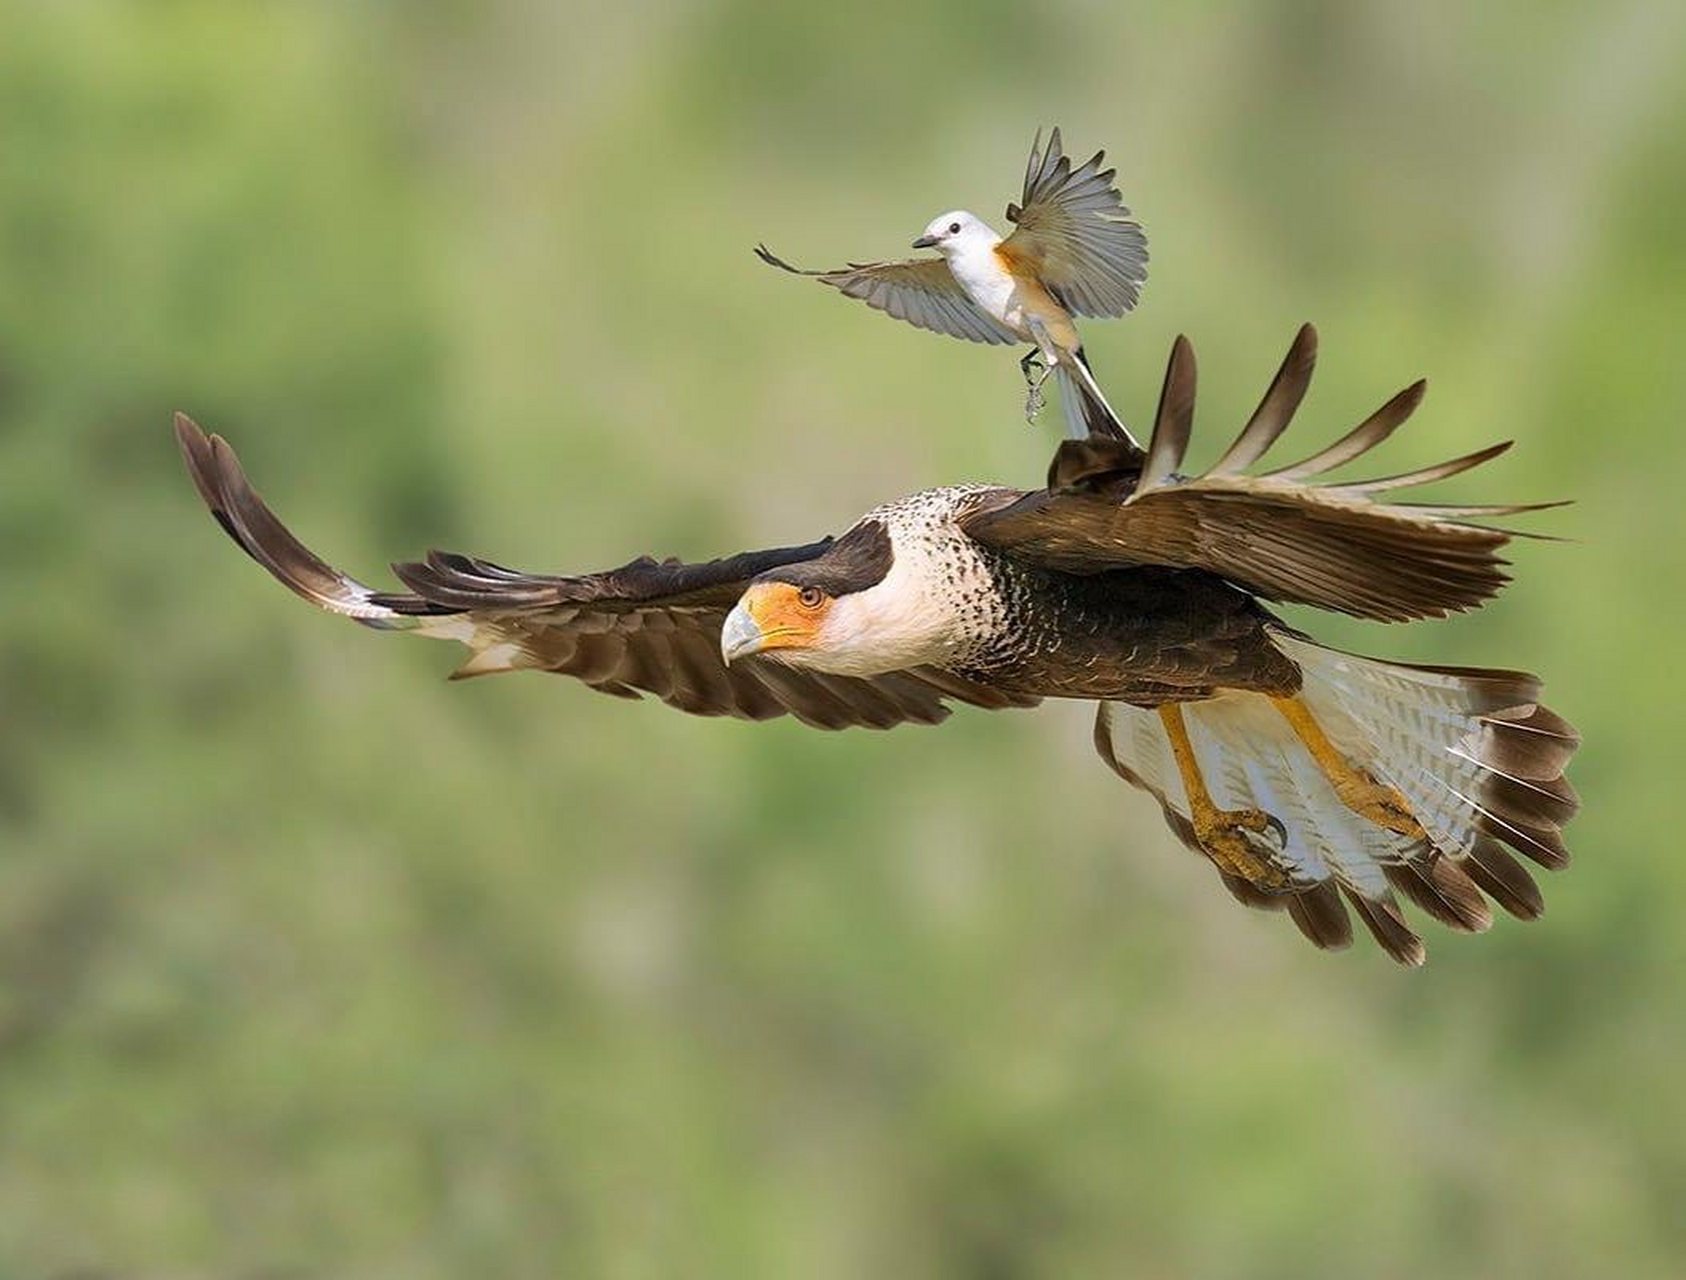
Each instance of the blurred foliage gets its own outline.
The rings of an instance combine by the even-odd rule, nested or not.
[[[1686,1250],[1686,1022],[1680,996],[1686,863],[1674,850],[1686,411],[1686,14],[1675,0],[1589,5],[1388,3],[773,5],[0,1],[0,1274],[447,1276],[1677,1276]],[[445,651],[361,632],[291,602],[217,535],[182,476],[167,427],[175,407],[230,435],[281,512],[354,571],[438,543],[538,567],[598,567],[646,550],[704,555],[838,530],[881,498],[943,480],[1040,476],[1058,419],[1027,431],[1008,355],[915,333],[754,263],[756,239],[806,262],[895,253],[935,210],[961,204],[998,218],[1036,125],[1061,122],[1074,151],[1106,144],[1153,241],[1153,280],[1135,317],[1086,330],[1112,398],[1145,419],[1174,333],[1195,337],[1206,380],[1195,452],[1209,459],[1242,419],[1301,319],[1321,324],[1324,367],[1292,444],[1318,445],[1424,371],[1430,400],[1387,457],[1403,467],[1514,434],[1519,449],[1447,495],[1580,500],[1529,525],[1573,540],[1517,547],[1518,588],[1477,617],[1401,630],[1305,618],[1324,637],[1385,655],[1538,668],[1584,736],[1576,867],[1549,880],[1547,920],[1470,939],[1431,929],[1429,968],[1402,974],[1370,947],[1317,955],[1282,920],[1242,912],[1091,754],[1082,706],[878,735],[695,720],[530,676],[447,688]]]

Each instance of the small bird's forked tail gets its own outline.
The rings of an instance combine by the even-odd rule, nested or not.
[[[1272,638],[1301,667],[1304,685],[1291,707],[1258,693],[1230,692],[1180,709],[1210,799],[1225,811],[1260,810],[1280,824],[1269,857],[1287,885],[1268,889],[1233,874],[1222,874],[1233,894],[1247,905],[1287,911],[1304,934],[1322,948],[1341,948],[1352,940],[1349,905],[1394,960],[1420,965],[1426,950],[1400,909],[1395,890],[1450,928],[1477,933],[1492,923],[1488,898],[1523,920],[1543,911],[1541,892],[1514,853],[1553,870],[1568,864],[1561,831],[1579,803],[1563,772],[1580,739],[1568,723],[1539,703],[1539,680],[1519,672],[1395,664],[1338,652],[1284,631]],[[1118,773],[1157,797],[1173,830],[1197,849],[1189,794],[1159,713],[1118,703],[1102,703],[1096,725],[1096,749]],[[1409,815],[1385,825],[1360,811],[1331,776],[1330,755],[1351,766],[1347,782],[1391,798]],[[1323,757],[1308,746],[1306,722],[1313,740],[1325,734]],[[1299,732],[1289,716],[1303,717]]]
[[[1070,364],[1063,357],[1053,371],[1068,435],[1075,439],[1085,439],[1092,434],[1126,441],[1140,450],[1140,446],[1106,399],[1094,378],[1084,352],[1080,349],[1073,354]]]

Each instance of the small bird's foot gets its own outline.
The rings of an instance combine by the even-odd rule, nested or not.
[[[1039,348],[1033,346],[1018,363],[1027,386],[1033,388],[1040,385],[1042,378],[1046,376],[1046,363]]]
[[[1034,347],[1018,362],[1027,387],[1025,413],[1027,422],[1034,423],[1045,403],[1045,395],[1042,388],[1051,371],[1051,367],[1044,358],[1039,348]]]
[[[1259,809],[1221,810],[1215,809],[1196,810],[1192,820],[1200,846],[1223,872],[1248,882],[1263,892],[1282,892],[1292,887],[1292,879],[1279,860],[1286,847],[1287,835],[1283,822]]]

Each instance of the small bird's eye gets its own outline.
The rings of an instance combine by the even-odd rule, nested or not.
[[[801,589],[798,594],[798,601],[801,606],[807,609],[816,609],[824,602],[824,592],[819,588],[812,585]]]
[[[950,234],[958,234],[962,228],[958,222],[950,223],[948,230]]]

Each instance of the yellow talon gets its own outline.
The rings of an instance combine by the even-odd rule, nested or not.
[[[1292,880],[1286,869],[1272,859],[1286,846],[1286,831],[1282,823],[1272,815],[1256,809],[1220,810],[1208,804],[1197,807],[1193,820],[1197,838],[1216,865],[1227,874],[1247,880],[1262,891],[1279,891],[1290,887]],[[1274,845],[1266,836],[1267,831],[1276,837]]]
[[[1309,709],[1298,697],[1272,699],[1274,704],[1288,722],[1343,804],[1349,809],[1378,826],[1411,839],[1424,839],[1425,833],[1406,800],[1396,789],[1378,781],[1366,771],[1352,764],[1335,747]]]
[[[1288,842],[1285,826],[1274,816],[1258,809],[1219,810],[1206,786],[1179,705],[1167,704],[1159,709],[1190,805],[1190,817],[1199,845],[1223,873],[1245,880],[1265,892],[1279,892],[1292,887],[1292,876],[1279,859]]]

